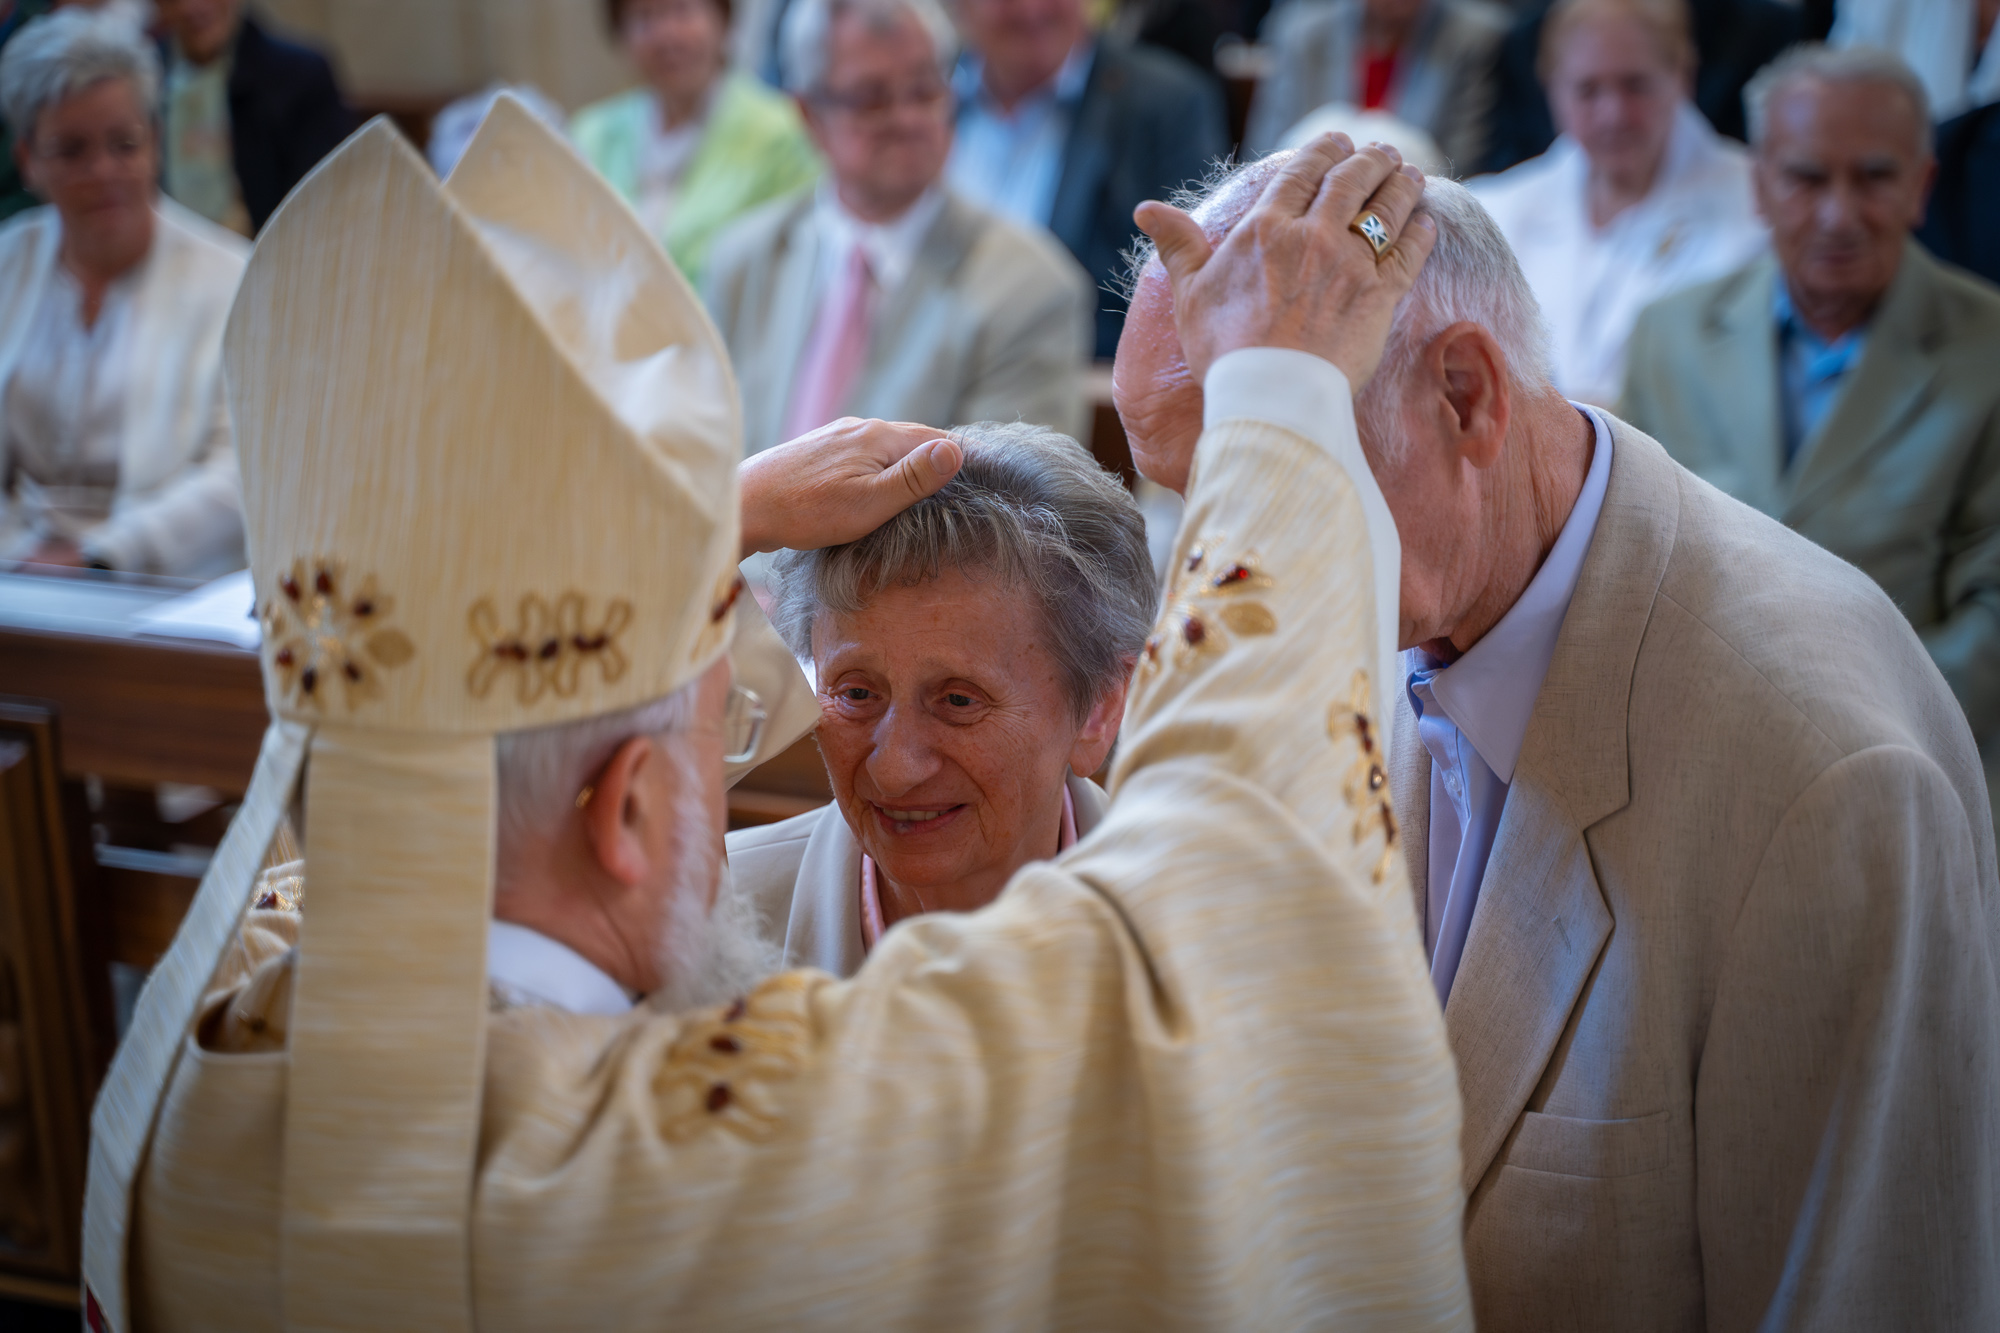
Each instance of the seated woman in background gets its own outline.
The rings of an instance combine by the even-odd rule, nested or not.
[[[859,541],[822,550],[784,552],[777,561],[773,623],[797,655],[813,661],[822,709],[817,735],[836,803],[780,823],[731,833],[726,840],[733,888],[753,899],[787,963],[850,976],[885,929],[920,912],[974,910],[990,902],[1021,865],[1054,856],[1098,824],[1108,798],[1087,776],[1103,764],[1118,734],[1130,672],[1154,623],[1158,594],[1139,509],[1123,485],[1075,442],[1043,427],[987,423],[951,431],[965,457],[954,480]]]
[[[569,133],[581,152],[633,206],[691,282],[699,285],[710,246],[725,223],[764,202],[808,184],[818,176],[818,159],[792,100],[727,67],[730,0],[607,0],[610,27],[645,81],[644,86],[584,108],[573,117]]]
[[[156,55],[128,21],[82,8],[67,8],[28,24],[0,54],[0,100],[27,183],[51,204],[19,214],[0,233],[0,560],[206,577],[240,567],[244,561],[241,498],[220,370],[222,330],[248,256],[248,243],[158,196],[159,160],[153,114],[159,79]]]

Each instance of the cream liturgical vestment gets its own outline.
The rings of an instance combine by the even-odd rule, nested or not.
[[[264,651],[277,722],[262,774],[296,768],[300,733],[313,729],[306,830],[312,877],[297,949],[254,916],[238,936],[250,875],[238,880],[205,1000],[164,1013],[176,975],[154,979],[95,1120],[88,1264],[93,1312],[106,1327],[175,1329],[940,1328],[1467,1328],[1454,1074],[1420,951],[1384,771],[1382,597],[1396,595],[1396,538],[1357,446],[1345,381],[1322,361],[1328,439],[1237,416],[1204,434],[1165,613],[1139,669],[1108,815],[1058,860],[1026,869],[988,910],[899,925],[850,981],[791,971],[712,1011],[591,1016],[486,1005],[480,992],[490,871],[491,732],[665,693],[713,661],[729,632],[735,389],[693,299],[627,212],[533,119],[503,101],[442,191],[385,126],[363,131],[305,184],[264,233],[237,314],[235,382],[260,599],[288,617],[327,558],[347,645],[399,625],[410,649],[363,661],[363,693],[302,708],[302,664],[273,633]],[[547,671],[509,612],[535,594],[564,630]],[[418,411],[465,414],[454,430],[371,436]],[[535,471],[537,429],[578,472],[564,487]],[[1247,401],[1223,360],[1210,376],[1210,404]],[[423,514],[464,547],[405,538]],[[342,427],[366,377],[381,410]],[[521,384],[568,399],[535,411]]]

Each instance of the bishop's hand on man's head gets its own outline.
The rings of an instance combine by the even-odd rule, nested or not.
[[[1316,138],[1271,180],[1248,215],[1215,247],[1188,213],[1159,202],[1145,202],[1134,212],[1137,223],[1154,242],[1172,285],[1175,327],[1190,371],[1199,383],[1212,363],[1230,351],[1251,347],[1295,348],[1322,357],[1341,370],[1357,393],[1381,358],[1397,303],[1412,285],[1437,236],[1428,217],[1404,231],[1422,192],[1422,175],[1390,147],[1375,144],[1357,152],[1344,134]],[[1379,252],[1354,227],[1369,212],[1377,218],[1390,243]]]

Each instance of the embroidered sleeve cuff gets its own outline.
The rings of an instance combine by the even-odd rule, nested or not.
[[[1343,372],[1321,357],[1293,349],[1247,348],[1225,354],[1211,365],[1204,382],[1204,430],[1230,420],[1254,420],[1292,432],[1324,450],[1346,472],[1357,491],[1368,526],[1375,577],[1380,687],[1387,695],[1395,678],[1400,606],[1400,542],[1394,520],[1361,448],[1354,416],[1352,390]]]

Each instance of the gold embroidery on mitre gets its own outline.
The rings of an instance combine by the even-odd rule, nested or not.
[[[1218,555],[1229,539],[1214,533],[1195,542],[1175,572],[1156,631],[1146,642],[1137,670],[1141,678],[1151,676],[1168,658],[1183,666],[1226,651],[1230,645],[1229,632],[1246,637],[1269,635],[1278,630],[1277,618],[1267,605],[1243,595],[1275,587],[1275,581],[1263,572],[1254,554],[1233,559]]]
[[[467,675],[467,688],[474,698],[484,699],[502,674],[515,674],[517,698],[522,705],[532,705],[547,693],[563,699],[575,694],[585,662],[596,661],[605,685],[618,682],[630,666],[617,640],[632,619],[632,604],[621,599],[611,601],[598,621],[589,620],[587,597],[571,590],[558,597],[553,607],[536,593],[522,596],[514,629],[504,630],[491,600],[483,597],[469,609],[470,631],[480,647]]]
[[[300,560],[278,579],[278,587],[260,600],[258,611],[266,644],[272,645],[272,663],[292,704],[325,709],[327,696],[338,680],[348,710],[382,695],[381,670],[398,668],[414,658],[416,647],[403,631],[383,624],[394,611],[394,600],[381,592],[372,574],[350,591],[341,562],[330,560]]]
[[[783,1118],[776,1085],[789,1081],[804,1068],[811,1046],[807,975],[793,972],[772,977],[732,1004],[690,1015],[653,1078],[661,1134],[671,1142],[683,1142],[715,1125],[749,1141],[761,1143],[777,1131]]]
[[[1373,700],[1367,671],[1357,669],[1352,680],[1348,699],[1330,705],[1327,724],[1329,736],[1337,742],[1352,737],[1357,741],[1358,753],[1343,782],[1342,795],[1349,807],[1357,811],[1351,837],[1357,845],[1377,831],[1383,835],[1383,850],[1372,871],[1372,881],[1381,884],[1392,864],[1398,835],[1377,728],[1368,711]]]

